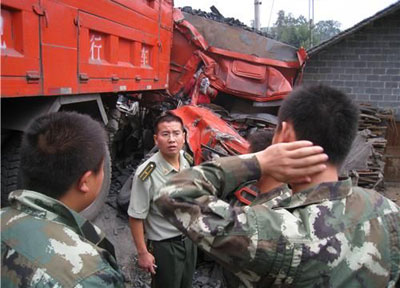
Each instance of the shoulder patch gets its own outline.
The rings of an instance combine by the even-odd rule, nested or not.
[[[193,166],[194,164],[194,160],[192,156],[192,154],[191,156],[188,152],[184,152],[184,153],[183,155],[185,159],[189,162],[190,166]]]
[[[149,162],[146,166],[140,173],[137,177],[143,181],[144,181],[149,177],[156,167],[156,166],[155,162]]]

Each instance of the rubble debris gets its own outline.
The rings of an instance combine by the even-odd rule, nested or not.
[[[248,26],[239,20],[235,18],[231,17],[224,17],[217,8],[214,5],[210,7],[211,12],[206,12],[199,9],[193,9],[193,8],[189,6],[185,6],[181,8],[180,7],[181,11],[194,15],[200,16],[218,22],[227,24],[231,26],[239,27],[245,30],[252,32],[254,32],[265,37],[272,38],[269,34],[260,30],[256,30],[255,28]]]
[[[224,17],[217,8],[213,5],[210,7],[210,9],[212,12],[213,13],[221,17]]]
[[[372,143],[368,142],[367,130],[363,130],[358,132],[356,137],[353,142],[352,146],[341,168],[340,173],[343,177],[348,175],[350,170],[353,175],[358,177],[358,173],[354,172],[357,170],[363,170],[368,169],[368,160],[372,154]]]
[[[360,104],[360,110],[359,133],[363,134],[368,144],[370,144],[372,150],[367,162],[367,167],[363,169],[357,169],[355,171],[358,175],[358,186],[366,188],[381,190],[384,188],[384,170],[385,166],[384,155],[387,143],[386,136],[387,126],[394,122],[394,114],[392,110],[386,109],[375,108],[367,104]]]

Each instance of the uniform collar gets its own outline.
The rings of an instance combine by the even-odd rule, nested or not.
[[[104,232],[84,218],[80,214],[69,208],[61,202],[55,199],[34,191],[26,190],[16,190],[9,194],[9,202],[11,207],[17,210],[35,217],[41,218],[60,223],[66,225],[75,232],[91,242],[95,245],[107,250],[115,257],[114,249],[112,244],[107,239]]]
[[[281,185],[275,188],[274,188],[266,193],[259,193],[255,200],[253,201],[252,205],[255,205],[264,203],[270,201],[270,200],[283,195],[285,193],[291,194],[291,189],[289,188],[287,184],[281,184]],[[258,188],[256,187],[257,190],[256,191],[260,192]]]
[[[290,197],[281,203],[280,207],[289,208],[296,208],[302,206],[306,206],[312,204],[320,203],[325,201],[338,200],[345,198],[352,194],[352,182],[350,178],[345,178],[338,181],[332,182],[327,182],[321,183],[315,186],[299,192],[295,193]]]
[[[183,155],[183,151],[180,151],[179,159],[180,163],[180,170],[175,169],[162,155],[161,152],[158,152],[157,159],[157,161],[160,166],[161,172],[165,175],[166,175],[173,171],[178,172],[190,166],[186,160]]]

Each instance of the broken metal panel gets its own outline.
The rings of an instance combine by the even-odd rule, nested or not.
[[[219,58],[218,65],[215,70],[215,76],[221,81],[211,81],[217,89],[236,96],[260,102],[276,100],[280,99],[292,91],[292,83],[277,69],[270,66],[255,64],[244,61],[228,58]]]
[[[187,142],[194,155],[195,164],[197,165],[204,161],[211,160],[207,158],[214,156],[209,152],[215,150],[216,151],[215,155],[221,156],[245,154],[249,152],[249,143],[242,137],[238,134],[236,130],[231,127],[223,120],[211,111],[205,108],[189,105],[191,106],[183,106],[171,111],[173,113],[182,119],[187,131]]]
[[[208,97],[213,98],[220,92],[247,99],[260,102],[277,100],[281,99],[291,91],[307,56],[305,51],[276,41],[255,33],[239,28],[180,11],[177,8],[174,12],[175,30],[173,44],[173,50],[171,54],[171,77],[169,83],[169,92],[173,95],[182,92],[192,98],[191,104],[200,104],[197,99],[204,99],[205,103],[209,103]],[[193,76],[198,80],[206,77],[215,91],[210,90],[208,95],[200,95],[198,87],[200,81],[193,81]],[[201,71],[195,69],[199,69],[202,64]]]
[[[175,95],[181,92],[186,92],[191,88],[190,83],[194,75],[198,68],[201,59],[198,54],[199,53],[194,52],[191,56],[186,58],[185,55],[181,55],[181,53],[172,53],[170,67],[169,92],[170,94]],[[174,44],[176,38],[179,37],[176,32],[174,35]],[[181,51],[179,49],[175,51]]]
[[[192,42],[198,47],[202,50],[207,50],[209,46],[207,41],[199,31],[189,22],[185,20],[185,15],[178,9],[174,9],[174,20],[176,24],[175,29],[179,30],[182,33]]]
[[[267,113],[254,113],[250,114],[238,113],[231,113],[230,116],[234,121],[238,121],[243,120],[247,122],[253,121],[255,122],[264,124],[266,126],[271,126],[275,127],[278,123],[278,117]]]
[[[194,26],[197,30],[206,40],[210,46],[230,51],[238,52],[244,54],[253,55],[262,58],[267,58],[287,62],[298,62],[297,49],[291,46],[257,34],[238,27],[231,26],[227,24],[221,23],[198,16],[183,12],[182,13],[184,18]],[[218,29],[215,28],[218,24]]]

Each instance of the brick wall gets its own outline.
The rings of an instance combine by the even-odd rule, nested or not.
[[[349,94],[357,102],[369,103],[376,107],[394,109],[397,121],[400,121],[400,9],[394,13],[378,19],[355,32],[346,36],[340,41],[324,48],[312,55],[307,63],[303,80],[303,83],[324,83],[337,88]]]

